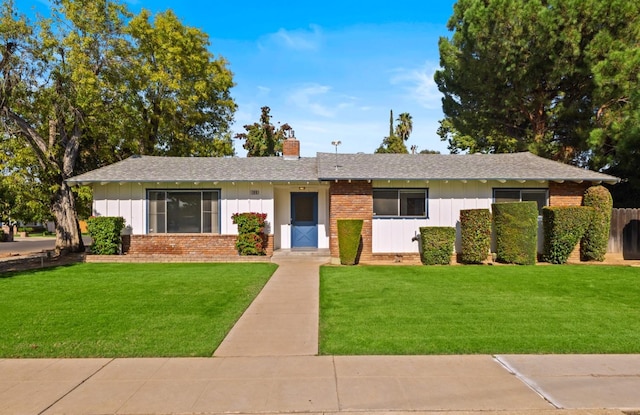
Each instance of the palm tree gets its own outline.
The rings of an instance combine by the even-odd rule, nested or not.
[[[403,142],[407,140],[411,134],[413,125],[412,124],[412,118],[410,114],[405,112],[406,113],[401,113],[398,117],[397,121],[398,123],[396,127],[395,135],[401,138]]]

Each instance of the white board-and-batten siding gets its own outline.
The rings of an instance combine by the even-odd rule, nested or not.
[[[125,220],[126,232],[135,235],[147,234],[147,191],[152,190],[220,190],[220,216],[221,234],[237,234],[237,226],[232,223],[231,217],[234,213],[251,212],[266,213],[269,227],[266,232],[271,233],[274,219],[274,193],[273,186],[267,183],[254,182],[253,184],[247,182],[229,183],[212,183],[204,182],[195,184],[157,183],[125,183],[118,183],[96,184],[93,188],[93,216],[122,216]]]
[[[372,253],[419,253],[419,242],[413,238],[419,235],[419,227],[436,226],[455,227],[457,235],[456,240],[456,251],[460,251],[460,211],[466,209],[490,209],[493,202],[493,188],[548,188],[547,182],[526,181],[522,183],[515,181],[508,181],[504,183],[490,180],[485,183],[478,180],[471,180],[464,182],[459,180],[443,181],[390,181],[373,181],[373,189],[386,188],[428,189],[427,210],[428,214],[426,218],[373,218],[372,227]]]

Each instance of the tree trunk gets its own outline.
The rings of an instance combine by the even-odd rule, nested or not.
[[[58,191],[55,193],[52,205],[52,211],[55,217],[56,229],[56,245],[55,250],[57,255],[73,252],[83,252],[85,247],[82,238],[75,208],[75,199],[70,187],[66,182],[62,182]]]

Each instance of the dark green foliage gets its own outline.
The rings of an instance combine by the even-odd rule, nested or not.
[[[583,206],[593,207],[594,211],[591,223],[587,229],[581,242],[581,259],[585,261],[604,261],[608,243],[610,230],[613,201],[610,193],[604,186],[592,186],[587,189],[583,198]]]
[[[585,233],[591,222],[594,209],[582,206],[565,206],[563,207],[544,207],[542,212],[544,232],[544,249],[543,260],[555,264],[564,264],[573,250]]]
[[[491,238],[491,214],[489,209],[470,209],[460,211],[461,241],[461,248],[460,261],[464,263],[480,263],[486,260],[490,250]]]
[[[358,255],[361,243],[361,232],[363,224],[363,220],[359,219],[337,219],[338,238],[340,261],[341,265],[355,265],[358,260]]]
[[[121,232],[124,227],[125,221],[123,217],[90,217],[87,221],[87,225],[88,231],[93,241],[92,247],[91,249],[94,254],[103,255],[117,255],[121,244]]]
[[[532,265],[536,263],[537,251],[537,247],[538,207],[536,202],[512,202],[508,203],[496,203],[492,204],[493,217],[493,223],[496,240],[496,248],[497,260],[501,262],[525,265]]]
[[[420,227],[421,241],[422,251],[421,256],[421,260],[424,265],[446,265],[450,264],[456,233],[455,228],[451,227]]]
[[[232,216],[233,223],[238,226],[238,237],[236,243],[236,247],[240,255],[246,256],[251,255],[266,255],[267,238],[264,232],[265,223],[267,214],[248,212],[246,213],[237,213]]]
[[[270,108],[267,105],[261,108],[260,121],[249,125],[244,125],[245,133],[239,133],[235,135],[235,139],[245,140],[243,148],[247,150],[247,157],[262,157],[279,156],[282,152],[283,146],[283,142],[288,135],[293,136],[293,131],[289,124],[284,124],[276,128],[271,122]]]

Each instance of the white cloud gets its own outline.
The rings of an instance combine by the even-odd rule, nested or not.
[[[440,108],[442,95],[438,89],[434,79],[435,72],[439,67],[430,63],[426,63],[422,68],[412,69],[397,69],[390,81],[392,85],[402,85],[407,93],[409,98],[417,102],[426,109],[435,109]]]
[[[275,33],[270,34],[265,37],[267,43],[272,43],[290,49],[300,51],[314,51],[318,50],[322,42],[323,36],[322,32],[319,26],[311,24],[308,30],[301,29],[293,30],[289,30],[282,28]]]
[[[335,110],[328,106],[322,104],[319,101],[330,92],[331,88],[324,85],[312,84],[295,90],[290,94],[288,100],[301,109],[308,111],[316,115],[329,118],[335,116]]]

